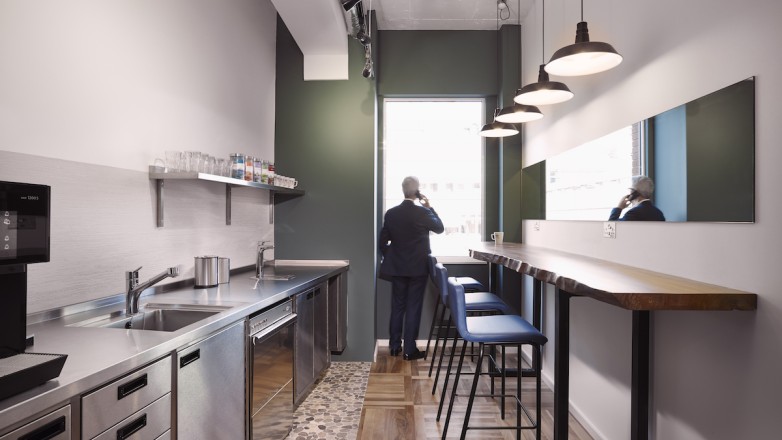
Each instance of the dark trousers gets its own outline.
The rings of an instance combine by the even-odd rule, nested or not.
[[[423,302],[428,276],[424,275],[416,277],[405,277],[393,276],[392,287],[390,327],[390,349],[399,349],[404,339],[404,354],[411,354],[417,352],[416,341],[419,331]]]

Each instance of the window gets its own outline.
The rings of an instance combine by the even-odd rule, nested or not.
[[[404,200],[400,185],[405,176],[417,176],[421,184],[420,192],[426,195],[444,223],[445,233],[431,236],[432,252],[438,256],[466,256],[466,250],[470,245],[481,241],[483,226],[483,141],[478,132],[483,124],[484,104],[481,99],[433,100],[386,99],[384,103],[383,176],[383,212]]]

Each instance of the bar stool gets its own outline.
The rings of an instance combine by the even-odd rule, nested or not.
[[[468,429],[516,429],[517,439],[521,439],[521,430],[534,429],[537,440],[541,439],[541,368],[540,355],[541,347],[547,342],[547,338],[524,319],[517,315],[467,316],[467,311],[464,291],[462,286],[452,280],[448,280],[448,303],[459,334],[465,342],[462,347],[443,431],[442,439],[446,438],[448,428],[465,355],[466,342],[474,342],[479,344],[479,352],[460,439],[464,439]],[[504,357],[505,347],[514,345],[517,349],[517,368],[521,371],[521,345],[531,345],[536,354],[533,368],[536,374],[536,413],[534,421],[525,407],[521,404],[521,376],[517,378],[516,394],[512,395],[516,401],[516,426],[493,426],[469,427],[469,421],[475,397],[497,397],[492,390],[490,395],[476,395],[478,381],[481,375],[481,367],[487,346],[498,346],[502,348],[503,362],[502,370],[501,406],[502,416],[504,420],[505,381]],[[448,379],[451,371],[447,372],[437,418],[438,422],[441,416],[442,402],[445,398]],[[531,426],[522,426],[520,418],[523,411]],[[497,366],[496,360],[489,356],[489,361]],[[454,358],[452,353],[449,367]]]
[[[483,285],[483,284],[471,277],[456,277],[457,281],[464,286],[466,292],[483,292],[488,291]],[[442,320],[437,320],[438,313],[440,310],[441,302],[437,300],[432,318],[425,353],[427,357],[435,327],[442,325]],[[433,255],[429,254],[428,256],[429,266],[429,275],[437,290],[439,290],[438,282],[436,278],[435,267],[437,260]],[[429,376],[431,376],[431,367],[430,369]]]
[[[448,337],[448,332],[452,327],[451,322],[453,314],[451,313],[445,326],[441,325],[445,318],[445,313],[449,306],[449,291],[448,286],[450,282],[458,283],[453,277],[449,278],[447,269],[441,264],[437,263],[434,270],[436,275],[435,284],[439,286],[440,298],[443,306],[440,318],[440,322],[430,365],[429,374],[430,378],[432,373],[437,350],[440,341],[442,338],[443,345],[441,350],[436,374],[432,389],[432,394],[435,394],[444,357],[446,345]],[[467,312],[472,313],[480,313],[484,312],[506,314],[515,314],[514,310],[509,306],[498,296],[488,292],[473,292],[465,296],[464,302]],[[458,338],[454,338],[452,354],[456,347]],[[442,329],[447,329],[444,335]]]

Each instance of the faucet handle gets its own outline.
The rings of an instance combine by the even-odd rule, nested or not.
[[[130,271],[126,271],[126,277],[129,278],[138,278],[139,272],[142,268],[144,266],[140,266],[140,267],[134,270]]]

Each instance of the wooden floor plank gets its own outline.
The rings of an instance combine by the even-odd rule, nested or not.
[[[391,439],[404,440],[441,439],[448,404],[446,400],[441,420],[436,419],[445,373],[443,368],[435,395],[431,393],[434,377],[428,377],[429,360],[404,361],[402,357],[391,357],[386,349],[381,351],[371,367],[358,435],[358,440]],[[505,425],[514,426],[516,422],[515,402],[512,398],[506,399],[506,415],[504,421],[500,415],[499,399],[490,397],[476,397],[469,426]],[[447,438],[459,438],[461,431],[475,365],[465,359],[464,372],[459,382]],[[553,438],[553,394],[544,384],[542,392],[542,439],[549,440]],[[468,430],[467,439],[516,439],[515,429],[505,430]],[[533,417],[535,407],[534,378],[523,378],[522,383],[522,401]],[[586,430],[571,415],[569,419],[570,440],[592,440]],[[488,376],[480,378],[477,394],[487,394],[491,390]],[[516,392],[516,378],[506,378],[506,393]],[[522,431],[522,439],[529,440],[535,439],[534,430]],[[450,399],[450,393],[454,378],[452,374],[446,399]],[[500,379],[495,379],[495,385],[499,391]],[[528,425],[524,419],[522,425]]]

